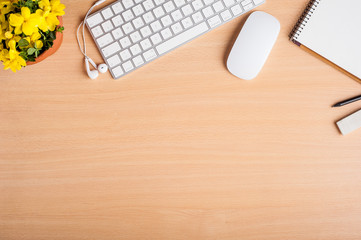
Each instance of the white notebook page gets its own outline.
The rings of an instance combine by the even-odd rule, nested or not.
[[[319,4],[304,28],[301,32],[297,40],[298,42],[324,57],[357,77],[361,79],[361,0],[320,0]]]

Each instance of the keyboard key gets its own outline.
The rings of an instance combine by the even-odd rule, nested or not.
[[[113,34],[114,39],[118,40],[119,39],[124,35],[121,29],[120,28],[116,28],[116,29],[112,31],[112,36]]]
[[[154,17],[152,13],[153,12],[147,12],[147,13],[143,15],[144,21],[148,24],[153,21],[154,21],[155,18]]]
[[[144,61],[142,57],[140,56],[138,56],[132,59],[132,60],[135,66],[138,67],[143,64],[144,64]]]
[[[119,2],[115,3],[113,6],[112,4],[112,8],[115,14],[118,14],[124,10],[124,9],[121,4],[122,3]]]
[[[125,24],[122,26],[122,28],[125,34],[128,34],[132,32],[133,30],[134,32],[134,29],[131,23],[129,22]]]
[[[119,42],[115,42],[110,45],[102,49],[102,51],[104,55],[106,58],[116,53],[122,49],[120,47],[118,43]]]
[[[254,5],[251,3],[243,7],[245,11],[247,11],[251,9],[251,7],[252,9]]]
[[[106,18],[106,20],[114,16],[113,12],[112,12],[111,8],[107,8],[101,11],[101,12],[105,20]]]
[[[131,45],[131,44],[130,40],[128,36],[127,36],[123,38],[119,41],[122,47],[122,48],[126,48]]]
[[[115,27],[121,26],[124,22],[123,21],[120,15],[116,15],[116,16],[112,18],[112,21]]]
[[[161,42],[162,40],[162,39],[159,33],[157,33],[152,36],[150,38],[153,44],[155,45]]]
[[[258,5],[264,2],[264,0],[253,0],[254,4],[257,5]]]
[[[168,38],[172,37],[172,33],[169,28],[167,28],[163,30],[162,29],[161,34],[164,39],[168,39]]]
[[[221,13],[221,18],[222,16],[223,21],[227,21],[231,19],[232,17],[232,15],[229,10],[226,10]]]
[[[193,27],[194,28],[189,29],[182,33],[162,43],[156,47],[157,50],[159,54],[161,54],[165,53],[174,48],[186,42],[207,31],[208,31],[208,27],[206,23],[204,22],[200,24]]]
[[[235,1],[233,0],[224,0],[224,2],[227,8],[228,7],[229,7],[235,4]]]
[[[141,4],[137,5],[134,7],[132,9],[135,15],[135,16],[139,16],[144,13],[144,10]]]
[[[204,17],[203,16],[200,12],[196,12],[196,13],[192,15],[192,18],[195,23],[199,23],[199,22],[203,21]]]
[[[96,38],[103,34],[104,33],[100,26],[98,26],[96,27],[91,30],[95,38]]]
[[[128,22],[134,18],[134,16],[131,10],[128,10],[124,12],[123,13],[122,15],[125,21]]]
[[[159,18],[165,15],[165,13],[162,7],[163,6],[160,6],[156,8],[153,10],[153,12],[156,18]]]
[[[113,42],[113,38],[112,37],[109,33],[97,39],[97,42],[100,48],[101,48]]]
[[[203,8],[204,6],[203,2],[200,0],[196,0],[194,1],[193,1],[192,5],[195,11],[197,11]]]
[[[221,20],[219,16],[217,15],[213,17],[208,20],[208,22],[211,28],[212,28],[220,24],[221,24],[222,21]]]
[[[162,18],[161,17],[161,21],[164,27],[166,27],[172,24],[172,21],[169,15],[166,16]]]
[[[185,18],[183,21],[182,19],[182,25],[185,27],[183,28],[188,28],[194,25],[193,24],[193,23],[190,17]]]
[[[142,38],[139,32],[140,31],[135,31],[137,32],[132,32],[134,33],[130,34],[130,37],[133,43],[135,43],[141,40]]]
[[[151,35],[152,33],[150,28],[148,27],[150,26],[146,26],[144,27],[140,30],[143,37],[145,38]]]
[[[149,39],[146,39],[140,42],[140,43],[143,49],[143,50],[147,50],[147,49],[151,48],[152,44],[151,46],[151,43]]]
[[[209,5],[215,2],[215,0],[204,0],[204,3],[207,5]]]
[[[177,10],[173,12],[172,11],[171,15],[174,21],[176,22],[183,18],[183,16],[180,10]]]
[[[127,9],[133,6],[134,6],[134,4],[133,0],[122,0],[122,2],[125,8]]]
[[[231,10],[235,16],[236,16],[242,13],[243,10],[242,9],[240,6],[241,5],[236,4],[238,5],[233,6],[231,9]]]
[[[176,34],[177,34],[183,30],[183,29],[180,23],[179,22],[175,23],[175,24],[171,26],[171,28],[175,35]]]
[[[108,32],[112,30],[114,28],[110,20],[109,20],[105,22],[101,25],[104,30],[104,32]]]
[[[125,61],[131,58],[131,55],[128,49],[127,49],[125,50],[124,50],[121,52],[119,54],[123,61]]]
[[[152,0],[145,0],[143,3],[143,5],[146,11],[148,11],[153,8],[154,8],[154,5]]]
[[[101,15],[99,14],[101,13],[98,13],[94,15],[88,18],[87,17],[87,22],[90,28],[94,27],[94,26],[99,24],[103,22],[103,19]]]
[[[156,32],[162,29],[162,25],[161,24],[158,20],[156,21],[151,24],[151,29],[152,27],[153,32]]]
[[[187,16],[193,13],[193,12],[192,8],[190,4],[189,4],[187,5],[186,5],[183,7],[181,9],[185,17],[186,16]]]
[[[224,7],[221,1],[218,1],[212,5],[214,9],[216,12],[220,12],[220,11],[224,10]]]
[[[186,4],[187,3],[183,0],[174,0],[175,3],[178,8]]]
[[[154,1],[157,6],[164,3],[166,1],[164,0],[154,0]]]
[[[133,45],[131,48],[130,46],[130,50],[133,56],[138,55],[142,51],[139,45],[140,44],[137,44]]]
[[[131,61],[126,61],[128,62],[125,62],[122,66],[125,71],[128,72],[134,69],[134,67]]]
[[[147,51],[143,54],[144,59],[147,61],[149,61],[157,57],[156,53],[154,49],[152,49]]]
[[[175,11],[175,7],[172,1],[167,1],[169,2],[166,2],[163,6],[166,12],[169,13],[173,11],[174,9]]]
[[[114,68],[113,67],[118,65],[122,62],[121,61],[118,55],[114,55],[113,57],[107,59],[107,63],[108,63],[110,68]]]
[[[252,3],[252,0],[243,0],[245,1],[241,1],[243,2],[241,3],[243,7],[247,5]]]
[[[124,74],[124,73],[121,67],[119,66],[111,70],[115,78],[118,78]]]
[[[203,13],[206,18],[208,18],[213,15],[214,15],[214,12],[212,8],[211,7],[207,7],[201,11],[203,12]]]
[[[137,17],[139,18],[134,19],[132,22],[136,30],[137,29],[138,29],[144,26],[144,23],[141,17]]]

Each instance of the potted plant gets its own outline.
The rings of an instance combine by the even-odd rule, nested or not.
[[[41,61],[56,51],[59,47],[62,41],[62,32],[64,28],[62,25],[62,17],[64,14],[65,5],[58,0],[0,0],[0,60],[4,65],[4,69],[11,69],[14,73],[24,67]]]

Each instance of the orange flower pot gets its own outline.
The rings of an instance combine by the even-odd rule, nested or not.
[[[56,33],[56,38],[53,42],[53,47],[45,51],[41,54],[35,59],[35,62],[28,61],[27,64],[27,66],[36,64],[44,60],[48,57],[55,53],[60,47],[63,41],[63,33],[57,32]],[[58,16],[60,26],[63,26],[63,20],[61,16],[59,18]]]

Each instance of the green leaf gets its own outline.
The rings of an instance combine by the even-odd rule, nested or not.
[[[19,54],[26,62],[28,59],[28,54],[24,51],[23,51]]]
[[[29,48],[27,51],[28,55],[31,55],[35,53],[36,49],[34,48]]]
[[[49,33],[50,38],[54,40],[56,39],[55,31],[53,31]]]
[[[25,39],[21,39],[18,43],[20,47],[27,47],[29,44],[29,42]]]
[[[59,26],[56,30],[56,32],[58,32],[63,33],[64,29],[64,26],[59,27],[61,26]]]
[[[27,60],[27,61],[34,62],[35,62],[35,58],[33,56],[29,56]]]

